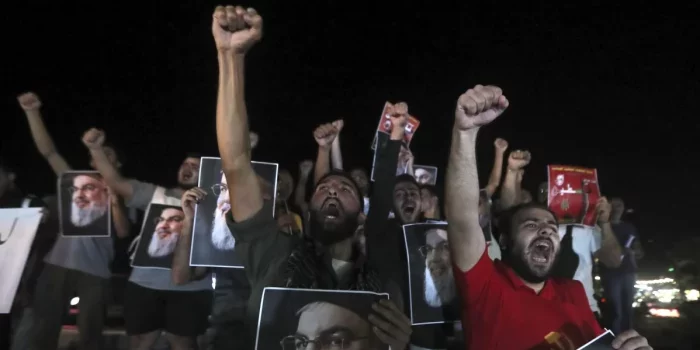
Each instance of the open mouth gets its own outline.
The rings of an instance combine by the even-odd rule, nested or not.
[[[192,179],[193,175],[191,172],[184,172],[183,175],[183,180],[188,181],[191,179]]]
[[[82,200],[75,200],[74,202],[78,207],[82,208],[88,205],[89,204],[88,201]]]
[[[416,209],[414,205],[410,204],[403,206],[402,210],[405,215],[413,215]]]
[[[333,220],[339,217],[340,215],[340,211],[338,203],[334,201],[329,201],[323,208],[323,212],[325,215],[326,219]]]
[[[536,263],[545,264],[549,262],[552,254],[553,249],[553,245],[551,240],[542,238],[543,239],[538,239],[533,242],[530,249],[531,253],[530,255],[532,260]]]

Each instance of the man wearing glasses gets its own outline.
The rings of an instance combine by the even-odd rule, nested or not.
[[[282,350],[305,350],[310,348],[323,350],[377,350],[387,348],[372,334],[370,323],[354,311],[339,305],[324,301],[308,303],[297,312],[299,319],[297,329],[295,334],[284,337],[280,342]]]
[[[438,228],[431,228],[425,232],[426,241],[426,245],[419,248],[421,254],[425,259],[424,284],[424,300],[430,307],[439,308],[450,304],[454,301],[456,294],[456,288],[452,271],[447,233],[444,229]]]
[[[74,226],[79,228],[86,227],[96,222],[106,214],[109,207],[109,197],[107,188],[100,178],[86,174],[78,174],[73,179],[73,185],[68,189],[72,199],[70,221]],[[107,227],[108,223],[104,223],[103,227]]]
[[[168,256],[173,253],[179,236],[183,226],[184,215],[183,211],[175,208],[164,208],[161,213],[160,216],[156,218],[156,227],[151,239],[148,249],[149,256],[156,258]]]

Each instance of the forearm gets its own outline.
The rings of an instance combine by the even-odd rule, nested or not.
[[[500,196],[500,210],[505,210],[515,206],[518,202],[520,195],[520,189],[518,178],[518,171],[511,169],[507,169],[505,177],[503,183],[501,187]]]
[[[494,161],[486,189],[488,196],[491,198],[498,188],[500,184],[502,175],[503,161],[504,152],[497,149],[494,157]]]
[[[452,137],[452,142],[446,175],[446,205],[447,213],[457,213],[461,215],[450,215],[449,219],[448,234],[453,262],[463,271],[468,271],[474,266],[485,250],[486,244],[479,222],[478,212],[479,192],[479,187],[476,160],[475,147],[478,129],[473,129],[466,131],[461,131],[454,129]]]
[[[614,234],[612,227],[610,223],[604,223],[600,225],[601,229],[601,248],[597,253],[598,257],[603,264],[610,268],[616,268],[622,263],[622,250]]]
[[[250,148],[248,120],[244,96],[244,55],[229,55],[219,53],[219,84],[216,115],[216,126],[218,145],[223,171],[228,181],[231,204],[231,213],[237,222],[243,221],[258,212],[264,206],[259,183],[250,163]]]
[[[330,172],[330,154],[331,152],[329,147],[319,146],[316,162],[314,166],[314,187],[321,178]]]
[[[111,215],[114,226],[116,233],[119,238],[125,238],[129,236],[131,229],[131,223],[128,217],[127,210],[121,199],[117,198],[118,199],[112,200],[111,207]]]
[[[406,173],[412,176],[415,176],[414,170],[413,163],[414,162],[410,161],[408,163],[407,161],[406,172]]]
[[[340,145],[340,135],[337,135],[335,139],[332,144],[331,151],[331,160],[333,169],[343,170],[343,163],[341,150]]]
[[[189,283],[192,279],[192,273],[191,268],[189,265],[189,260],[191,248],[192,234],[193,218],[185,218],[182,229],[177,241],[174,252],[171,269],[171,277],[174,284],[179,285]]]
[[[57,151],[54,143],[50,135],[47,130],[42,118],[40,110],[35,110],[25,111],[31,134],[38,151],[49,163],[56,175],[60,175],[64,172],[71,170],[70,166],[65,160]]]
[[[102,177],[107,185],[109,187],[118,195],[122,197],[127,202],[129,202],[133,195],[133,188],[125,178],[123,178],[116,168],[112,164],[107,157],[102,147],[90,149],[90,152],[95,164],[95,167]]]

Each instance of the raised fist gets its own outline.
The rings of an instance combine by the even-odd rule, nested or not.
[[[100,149],[103,145],[105,140],[105,136],[104,132],[96,128],[92,128],[87,131],[83,134],[82,140],[85,146],[89,149]]]
[[[529,151],[514,150],[510,154],[508,160],[508,168],[511,170],[521,170],[530,163],[531,159],[531,155]]]
[[[477,85],[460,96],[458,100],[455,115],[455,127],[461,130],[467,130],[481,127],[490,123],[503,113],[508,106],[509,102],[503,94],[501,89],[495,86],[487,86]]]
[[[305,160],[299,163],[299,170],[302,175],[308,176],[311,172],[313,168],[313,161],[311,160]]]
[[[333,122],[332,123],[332,124],[338,131],[339,134],[342,130],[344,126],[344,122],[343,119],[340,119]]]
[[[396,131],[397,132],[401,131],[403,133],[405,127],[408,121],[408,105],[404,102],[400,102],[390,106],[389,110],[389,114],[392,124],[392,132]]]
[[[500,152],[505,152],[508,147],[508,143],[505,139],[499,138],[497,138],[494,143],[495,148]]]
[[[596,210],[598,217],[598,223],[604,224],[610,222],[610,217],[612,206],[610,202],[608,201],[606,197],[600,197],[596,204]]]
[[[250,148],[252,149],[256,148],[257,145],[259,141],[259,137],[257,133],[251,131],[249,134]]]
[[[214,10],[212,25],[212,33],[214,37],[217,49],[221,52],[234,53],[244,53],[258,41],[262,38],[263,21],[261,16],[252,8],[245,9],[239,6],[219,6]]]
[[[41,101],[35,93],[31,92],[27,92],[22,94],[17,97],[18,101],[22,109],[26,111],[31,111],[40,109],[42,105]]]
[[[320,147],[326,147],[330,146],[335,139],[339,132],[337,128],[330,123],[329,123],[318,126],[315,130],[313,134],[316,141]]]

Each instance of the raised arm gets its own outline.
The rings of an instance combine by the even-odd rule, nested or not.
[[[313,161],[309,160],[303,160],[299,165],[299,179],[297,183],[297,187],[295,191],[295,203],[297,207],[301,209],[303,218],[306,218],[306,214],[308,210],[308,205],[306,201],[306,189],[309,177],[313,168]]]
[[[508,146],[508,142],[501,138],[497,138],[494,143],[495,153],[494,157],[494,161],[490,175],[487,185],[485,189],[490,199],[498,188],[501,182],[503,164],[503,160],[504,154]]]
[[[478,85],[459,97],[456,108],[451,147],[446,175],[446,209],[449,214],[448,237],[453,263],[463,272],[469,271],[477,262],[486,249],[486,244],[482,230],[479,223],[478,205],[479,199],[479,188],[475,149],[476,140],[479,128],[495,120],[508,106],[508,101],[499,87]],[[450,213],[460,213],[454,216]]]
[[[330,157],[332,144],[338,135],[339,131],[332,123],[329,123],[318,126],[314,131],[313,135],[318,145],[318,152],[314,170],[314,186],[325,175],[331,171]]]
[[[125,203],[121,197],[113,193],[110,187],[107,187],[110,193],[111,209],[111,216],[117,236],[120,238],[127,238],[131,231],[131,221],[129,220],[128,213]]]
[[[601,229],[601,240],[600,249],[594,253],[594,256],[598,258],[603,264],[609,268],[618,268],[622,262],[623,255],[623,251],[613,231],[610,221],[610,215],[612,207],[606,197],[600,197],[596,205],[598,217],[597,221],[598,225]]]
[[[215,10],[212,23],[212,32],[218,52],[219,74],[219,81],[216,114],[216,126],[218,145],[223,170],[228,182],[232,217],[237,222],[242,222],[256,214],[263,207],[263,198],[259,182],[251,164],[248,120],[244,92],[244,62],[246,53],[262,36],[262,19],[253,8],[245,9],[239,6],[218,6]]]
[[[334,140],[331,147],[331,163],[333,169],[343,170],[343,162],[340,144],[340,134],[342,130],[345,122],[341,119],[333,122],[333,126],[335,126],[338,131],[338,134]]]
[[[40,111],[42,104],[38,96],[32,92],[28,92],[18,96],[18,102],[24,111],[28,121],[32,137],[39,152],[47,161],[56,175],[60,175],[65,172],[71,170],[70,166],[62,156],[57,151],[54,143],[46,128]]]
[[[84,144],[89,150],[93,159],[95,168],[100,173],[107,185],[113,192],[122,197],[126,202],[130,201],[134,193],[133,187],[127,179],[123,178],[115,166],[109,160],[104,151],[103,144],[104,146],[105,136],[104,132],[98,129],[93,128],[84,133],[82,140]]]
[[[179,285],[186,284],[193,280],[198,280],[206,276],[208,270],[204,267],[191,267],[189,263],[191,247],[195,205],[201,201],[206,196],[206,192],[200,188],[196,187],[185,192],[182,197],[181,202],[185,218],[181,232],[178,238],[174,252],[171,270],[171,277],[174,284]]]
[[[520,203],[521,184],[523,168],[531,161],[531,154],[527,151],[514,150],[509,154],[508,163],[506,174],[501,188],[500,197],[500,210],[505,210],[514,206]]]

